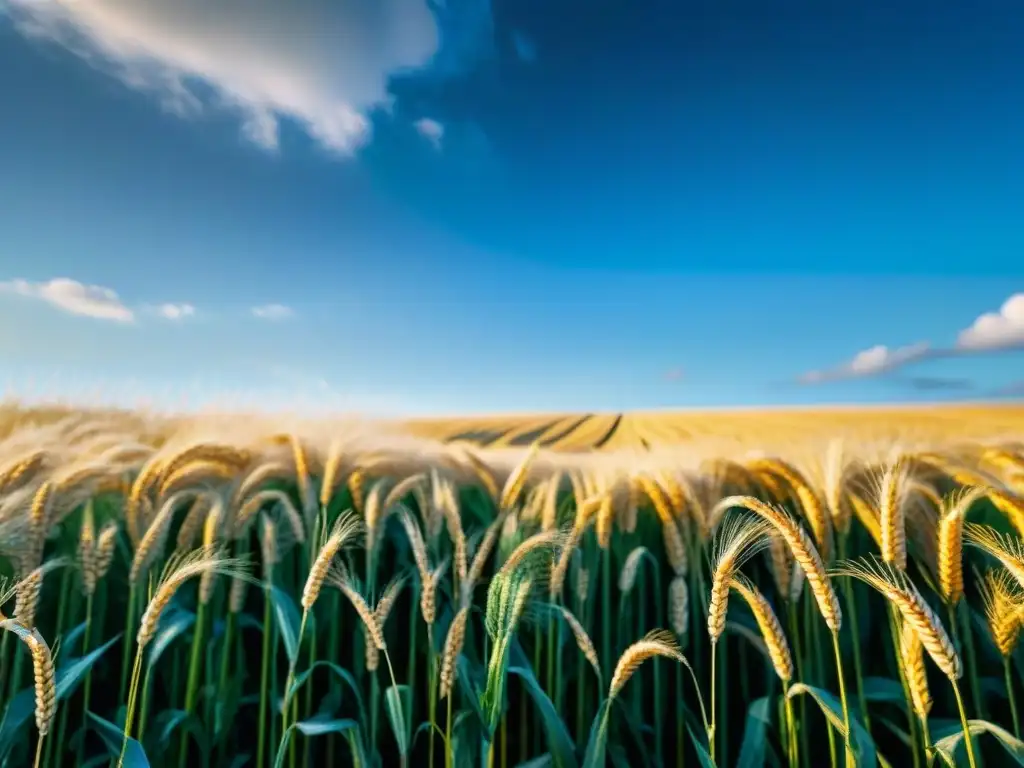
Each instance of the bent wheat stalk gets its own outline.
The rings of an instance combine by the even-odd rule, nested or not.
[[[895,568],[892,564],[883,562],[876,557],[860,561],[848,561],[840,565],[835,572],[851,576],[864,582],[880,593],[897,608],[903,620],[917,636],[924,649],[949,680],[957,701],[970,767],[976,768],[974,749],[961,694],[957,682],[962,674],[962,666],[960,658],[942,623],[904,572]]]
[[[790,514],[780,507],[769,504],[751,496],[730,496],[720,501],[712,511],[712,518],[719,516],[732,507],[744,508],[767,520],[788,546],[795,561],[801,568],[822,617],[831,632],[844,721],[847,765],[852,765],[854,761],[848,703],[839,642],[839,633],[842,623],[842,615],[837,595],[833,587],[821,556],[806,531]]]

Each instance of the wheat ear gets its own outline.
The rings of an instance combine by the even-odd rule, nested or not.
[[[765,520],[748,514],[731,518],[725,522],[718,532],[714,545],[715,553],[712,566],[712,581],[708,612],[708,632],[712,643],[716,643],[724,631],[728,605],[728,596],[731,582],[747,559],[769,543],[768,534],[772,526]]]
[[[469,605],[463,605],[455,616],[448,629],[444,646],[439,679],[440,683],[440,698],[443,699],[450,695],[456,678],[457,661],[464,643],[466,626],[470,609]]]
[[[904,621],[900,633],[900,660],[904,670],[911,695],[911,702],[915,713],[922,722],[926,722],[932,706],[932,699],[929,690],[923,652],[923,646],[919,637],[911,625]]]
[[[666,630],[653,630],[638,641],[629,646],[618,659],[611,681],[608,697],[611,701],[617,697],[632,676],[644,662],[655,657],[665,657],[689,665],[672,633]]]
[[[304,587],[301,599],[301,605],[304,611],[309,611],[316,601],[335,558],[346,545],[353,543],[363,529],[362,521],[352,512],[346,512],[338,517],[313,562]]]
[[[1024,544],[1021,540],[999,532],[989,527],[973,523],[965,524],[964,533],[964,540],[971,545],[981,549],[1000,562],[1022,587],[1024,587]]]
[[[935,663],[952,682],[962,676],[962,665],[955,648],[941,622],[905,573],[891,564],[872,556],[870,560],[848,561],[836,569],[836,573],[859,579],[878,591],[890,602],[897,607],[905,622],[911,626],[918,636],[922,644]]]
[[[591,639],[585,629],[574,614],[562,605],[557,608],[571,630],[579,650],[592,667],[597,677],[599,687],[603,686],[600,665],[596,650]]]
[[[793,678],[794,667],[789,645],[780,623],[771,605],[761,592],[743,574],[735,574],[729,586],[743,597],[754,616],[765,642],[772,665],[781,681],[788,684]]]
[[[750,496],[732,496],[724,499],[716,505],[715,510],[742,506],[769,521],[778,533],[786,542],[794,558],[803,571],[823,619],[833,633],[837,633],[841,628],[842,616],[837,594],[833,588],[821,557],[807,533],[791,515],[782,509]]]
[[[942,506],[943,511],[938,528],[938,571],[940,591],[947,604],[954,605],[962,598],[964,589],[963,572],[963,530],[967,513],[974,502],[984,495],[984,490],[975,488],[962,490],[951,495],[944,500]]]

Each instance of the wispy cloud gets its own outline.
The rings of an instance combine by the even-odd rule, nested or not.
[[[55,42],[120,79],[126,86],[154,94],[168,111],[183,117],[199,116],[211,110],[233,110],[241,117],[243,134],[251,141],[269,150],[278,148],[280,120],[291,120],[328,151],[346,156],[366,141],[369,125],[366,112],[385,99],[388,72],[425,64],[438,48],[438,31],[428,3],[418,0],[251,0],[245,3],[210,3],[205,0],[98,0],[59,3],[55,0],[0,0],[0,11],[7,10],[22,34]]]
[[[857,354],[848,362],[833,368],[808,372],[797,378],[803,384],[816,384],[858,378],[868,378],[887,375],[906,366],[930,359],[959,357],[977,354],[1007,352],[1024,350],[1024,293],[1016,293],[1009,297],[997,311],[983,313],[957,334],[955,344],[945,347],[936,347],[925,341],[893,349],[883,345],[876,345]]]
[[[132,323],[135,319],[135,313],[125,305],[113,289],[96,285],[88,285],[66,277],[61,277],[42,282],[34,282],[18,279],[0,283],[0,291],[44,301],[62,311],[76,315],[123,323]]]
[[[196,315],[196,310],[193,305],[186,303],[165,303],[156,307],[156,312],[162,317],[171,320],[178,321]]]
[[[877,345],[856,354],[850,361],[832,368],[808,372],[800,377],[801,383],[812,384],[848,379],[873,377],[891,372],[907,364],[921,360],[933,352],[927,342],[917,343],[892,349],[884,345]]]
[[[258,318],[269,320],[282,320],[294,316],[294,312],[290,307],[280,304],[272,303],[270,304],[256,306],[251,308],[251,314]]]
[[[440,149],[444,134],[444,126],[434,119],[425,117],[418,120],[414,123],[414,127],[420,135],[433,145],[436,149]]]

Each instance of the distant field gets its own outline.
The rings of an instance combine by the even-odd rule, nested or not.
[[[1024,404],[998,405],[767,410],[763,411],[646,412],[610,414],[559,414],[451,419],[426,419],[409,421],[404,426],[415,435],[443,441],[462,440],[493,448],[525,447],[536,442],[548,449],[562,451],[641,449],[707,440],[720,440],[759,445],[824,440],[841,433],[853,439],[918,439],[926,441],[1018,434],[1024,429]]]
[[[774,409],[756,410],[684,411],[507,415],[412,419],[380,426],[439,442],[461,441],[492,449],[526,448],[536,443],[546,449],[559,452],[625,451],[703,445],[714,450],[732,445],[769,450],[773,448],[788,450],[802,443],[818,444],[840,435],[852,441],[918,441],[926,443],[995,438],[1017,439],[1024,431],[1024,403],[1003,404]],[[28,421],[44,424],[64,418],[74,411],[65,407],[27,407],[0,405],[0,437]],[[316,419],[316,432],[332,433],[331,419]],[[152,421],[139,412],[121,413],[122,418]],[[183,417],[183,421],[202,422],[210,417]],[[235,418],[227,415],[225,421],[231,423]],[[251,421],[239,417],[239,423]],[[339,425],[351,421],[339,419]]]

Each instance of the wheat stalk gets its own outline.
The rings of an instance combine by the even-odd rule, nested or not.
[[[708,631],[712,644],[716,643],[724,631],[728,604],[728,597],[730,586],[743,564],[752,556],[769,543],[768,535],[771,527],[768,521],[749,515],[731,517],[723,526],[716,537],[714,547],[715,553],[712,563],[712,582],[708,612]]]
[[[861,561],[847,561],[833,572],[861,580],[879,592],[891,603],[897,607],[904,620],[916,633],[925,649],[942,672],[953,682],[962,676],[962,665],[955,648],[941,622],[905,573],[892,564],[873,558]]]
[[[732,496],[724,499],[716,505],[715,510],[737,507],[745,508],[769,521],[788,546],[795,560],[803,571],[823,619],[833,633],[839,632],[842,621],[842,615],[837,596],[832,586],[820,555],[817,551],[806,532],[791,515],[781,509],[750,496]]]

